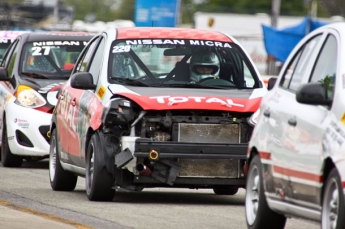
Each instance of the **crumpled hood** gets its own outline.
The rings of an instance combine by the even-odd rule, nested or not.
[[[126,86],[115,84],[109,86],[109,90],[114,94],[123,96],[135,102],[145,110],[214,110],[240,112],[255,112],[259,107],[262,98],[267,92],[267,88],[249,89],[215,89],[193,88],[188,88],[144,87]]]

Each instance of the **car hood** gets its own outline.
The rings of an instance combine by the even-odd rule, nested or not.
[[[259,107],[262,97],[267,93],[267,89],[263,88],[253,89],[211,89],[189,88],[177,88],[141,87],[117,85],[110,85],[109,90],[115,95],[119,95],[127,98],[135,102],[145,110],[215,110],[241,112],[255,112]]]

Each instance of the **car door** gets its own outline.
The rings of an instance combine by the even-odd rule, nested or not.
[[[90,111],[89,107],[100,102],[98,98],[94,102],[95,94],[95,90],[82,90],[73,88],[67,85],[63,92],[68,101],[69,110],[72,109],[71,116],[64,121],[68,122],[64,125],[69,127],[71,132],[74,132],[74,141],[67,139],[64,143],[67,147],[69,156],[71,157],[73,164],[79,167],[85,167],[85,153],[86,147],[85,143],[86,137],[86,133],[90,125],[89,118],[93,115]],[[93,76],[94,83],[97,83],[100,71],[103,52],[96,50],[103,50],[104,42],[104,38],[101,37],[91,40],[89,44],[80,57],[76,65],[77,66],[73,73],[84,72],[90,72]]]
[[[294,143],[295,139],[308,138],[306,128],[302,122],[297,122],[297,115],[301,114],[302,109],[305,109],[303,105],[296,102],[296,91],[300,84],[308,79],[312,68],[312,60],[316,58],[315,50],[319,45],[322,34],[318,34],[311,39],[304,45],[300,47],[289,61],[279,82],[279,86],[275,88],[268,104],[272,104],[263,110],[264,116],[269,117],[270,125],[270,129],[269,152],[271,152],[271,157],[274,164],[271,172],[275,180],[275,194],[272,198],[291,201],[298,198],[294,189],[291,189],[291,178],[288,176],[292,173],[296,173],[300,174],[305,170],[298,161],[294,161],[298,164],[291,163],[291,157],[295,157],[300,154]],[[319,119],[314,116],[309,119],[312,123],[312,118]],[[299,177],[295,179],[301,179]]]
[[[290,138],[291,145],[295,152],[290,152],[285,155],[289,165],[287,172],[290,184],[289,189],[294,195],[294,200],[298,204],[319,209],[320,201],[320,194],[322,187],[323,178],[322,174],[323,158],[323,140],[332,115],[328,106],[307,105],[298,103],[295,99],[294,106],[298,109],[291,114],[288,114],[288,120],[289,128],[287,128],[286,138]],[[334,90],[334,83],[337,82],[336,78],[338,54],[337,34],[325,33],[320,50],[316,49],[317,55],[316,61],[312,60],[313,66],[311,74],[309,78],[309,82],[316,82],[323,83],[326,87],[329,98],[333,98]],[[296,136],[289,137],[291,134]]]

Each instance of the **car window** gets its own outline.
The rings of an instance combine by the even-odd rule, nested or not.
[[[105,43],[105,39],[102,37],[100,42],[92,59],[91,66],[90,64],[89,72],[92,74],[93,78],[93,82],[96,83],[97,83],[101,66],[103,61],[104,49]]]
[[[27,77],[38,77],[37,73],[42,77],[57,78],[55,77],[64,78],[68,78],[73,68],[77,58],[80,53],[85,46],[87,42],[78,40],[72,41],[67,41],[59,40],[57,41],[52,41],[46,44],[40,41],[28,42],[25,43],[21,51],[21,63],[19,71],[23,75]]]
[[[329,35],[322,48],[321,52],[318,57],[311,76],[310,82],[319,82],[324,84],[327,90],[328,97],[331,98],[333,97],[333,93],[336,76],[337,60],[337,43],[336,39],[333,35]]]
[[[1,67],[3,67],[7,66],[7,62],[10,61],[11,55],[14,49],[16,49],[16,48],[18,44],[19,40],[18,39],[12,43],[8,48],[8,50],[6,50],[4,58],[3,58],[1,63]]]
[[[82,55],[83,55],[80,60],[77,66],[76,72],[85,72],[87,71],[87,67],[89,63],[91,60],[92,55],[95,47],[99,40],[100,39],[95,39],[91,41],[90,42],[87,48]]]
[[[10,49],[11,53],[9,52],[7,56],[5,58],[9,57],[8,58],[10,59],[4,59],[5,65],[6,68],[7,66],[8,75],[11,79],[15,63],[16,57],[18,55],[20,55],[20,51],[18,47],[18,43],[19,42],[15,43],[12,50],[11,51]]]
[[[286,69],[283,78],[282,76],[282,80],[279,85],[293,91],[296,91],[297,89],[300,85],[308,65],[311,55],[313,52],[321,36],[322,35],[316,35],[318,36],[314,37],[307,42],[298,52],[294,57]]]
[[[253,88],[262,87],[251,63],[241,47],[234,43],[192,40],[144,40],[117,40],[113,42],[110,52],[109,65],[109,82],[113,83],[138,85],[138,82],[134,83],[134,81],[139,81],[148,86],[179,87],[190,87],[207,86],[223,88]]]

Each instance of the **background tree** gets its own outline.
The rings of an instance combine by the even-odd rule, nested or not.
[[[319,0],[320,4],[321,7],[330,15],[338,15],[344,17],[345,17],[345,0]]]

